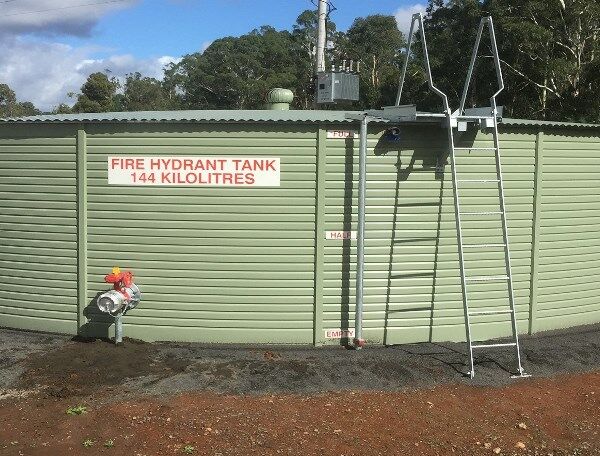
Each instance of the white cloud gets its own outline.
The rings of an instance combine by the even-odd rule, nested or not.
[[[162,56],[157,58],[141,59],[135,57],[129,54],[123,55],[114,55],[105,59],[87,60],[78,65],[78,71],[83,78],[94,72],[104,72],[108,70],[109,74],[123,81],[125,76],[130,73],[139,72],[144,76],[152,77],[158,79],[162,79],[163,75],[163,68],[169,64],[178,62],[182,59],[170,56]]]
[[[212,41],[204,41],[201,46],[201,48],[200,52],[202,53],[214,42]]]
[[[177,63],[181,62],[182,58],[180,57],[165,56],[157,58],[157,62],[161,65],[161,69],[162,68],[172,63]],[[160,75],[162,78],[162,71]],[[158,79],[158,76],[154,76],[157,77]]]
[[[102,2],[91,0],[22,0],[3,3],[0,18],[0,34],[11,35],[23,33],[62,34],[85,36],[89,35],[97,22],[108,13],[130,7],[136,4],[140,0],[106,0]]]
[[[141,59],[129,54],[117,54],[104,58],[95,58],[97,51],[107,51],[96,46],[76,47],[60,43],[57,36],[88,36],[102,17],[112,12],[133,6],[142,0],[35,0],[21,0],[2,3],[0,19],[0,83],[7,83],[16,93],[19,101],[31,101],[42,111],[50,111],[62,102],[71,104],[75,101],[66,95],[70,92],[77,93],[90,73],[109,70],[111,75],[123,81],[126,74],[138,71],[146,76],[162,79],[164,66],[181,59],[170,56],[162,56]]]
[[[62,102],[70,103],[74,101],[66,96],[68,92],[77,92],[89,74],[98,71],[110,70],[110,74],[122,80],[126,74],[138,71],[144,75],[161,79],[163,75],[162,69],[165,65],[180,60],[170,56],[161,56],[156,58],[140,59],[128,54],[116,55],[101,59],[91,58],[96,48],[76,48],[56,42],[41,42],[28,40],[18,37],[4,37],[0,42],[0,82],[7,83],[16,93],[20,101],[31,101],[42,111],[49,111]]]
[[[412,5],[399,8],[395,13],[395,17],[399,28],[406,36],[409,33],[413,14],[420,13],[424,13],[426,9],[425,5],[418,3]]]

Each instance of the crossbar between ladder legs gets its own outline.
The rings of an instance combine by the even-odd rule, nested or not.
[[[522,378],[529,378],[533,376],[530,374],[524,373],[526,372],[521,372],[520,374],[516,374],[511,376],[511,378],[515,379]]]

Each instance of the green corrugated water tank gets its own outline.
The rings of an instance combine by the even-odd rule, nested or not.
[[[354,327],[355,246],[358,158],[357,125],[341,111],[181,111],[43,116],[0,121],[0,326],[72,334],[107,336],[112,322],[97,312],[94,297],[108,288],[102,279],[115,265],[134,271],[144,301],[124,318],[126,336],[148,340],[181,340],[220,343],[336,344]],[[452,193],[445,132],[439,125],[402,125],[400,138],[387,136],[385,123],[372,123],[368,140],[364,337],[373,345],[465,339]],[[600,125],[550,123],[505,119],[500,128],[517,311],[522,332],[534,332],[600,321],[600,179]],[[507,315],[487,315],[474,323],[474,336],[486,339],[510,334]],[[473,152],[458,158],[462,173],[480,179],[491,171],[493,156]],[[473,290],[473,306],[491,307],[505,303],[506,291],[499,283]],[[474,207],[488,208],[499,201],[496,188],[466,188],[462,196]],[[503,257],[474,252],[478,272],[492,273]],[[474,220],[486,239],[498,238],[498,220]],[[463,139],[481,148],[492,143],[491,135],[470,130]]]

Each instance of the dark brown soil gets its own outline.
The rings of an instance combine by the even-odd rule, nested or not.
[[[187,454],[208,455],[453,455],[524,455],[583,456],[600,454],[600,372],[554,378],[519,381],[510,386],[498,388],[451,385],[416,391],[394,392],[352,392],[309,395],[268,395],[240,396],[205,393],[190,393],[173,397],[135,398],[131,400],[100,405],[97,400],[103,395],[83,400],[89,411],[81,416],[65,415],[66,408],[78,404],[70,400],[40,396],[2,403],[0,410],[0,454],[41,456],[64,455],[125,455],[129,456]],[[111,440],[113,447],[104,447]]]
[[[159,360],[156,348],[151,344],[126,338],[125,343],[117,346],[109,342],[100,340],[79,340],[68,343],[58,349],[32,355],[24,361],[25,371],[17,386],[26,389],[41,389],[44,393],[54,397],[64,398],[74,396],[87,396],[110,387],[119,385],[128,379],[137,377],[150,376],[157,381],[183,371],[188,364],[182,359],[169,357]]]
[[[0,456],[106,455],[148,456],[176,454],[227,455],[485,455],[600,456],[600,325],[523,338],[524,365],[534,377],[518,381],[510,378],[512,353],[503,351],[479,355],[474,381],[465,376],[465,346],[460,344],[419,344],[348,352],[342,348],[256,347],[206,346],[178,343],[144,343],[129,339],[119,348],[106,341],[70,341],[68,337],[0,330]],[[84,415],[66,415],[67,408],[86,406]]]

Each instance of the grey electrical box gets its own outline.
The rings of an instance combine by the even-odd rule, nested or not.
[[[359,101],[359,75],[355,73],[343,72],[325,72],[318,74],[317,83],[317,103],[334,103],[342,101]]]

